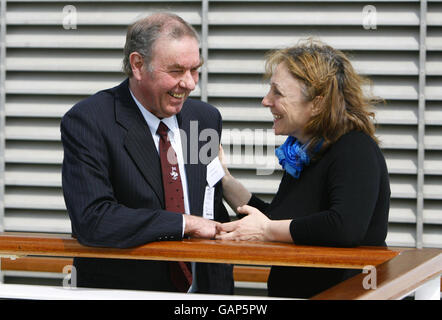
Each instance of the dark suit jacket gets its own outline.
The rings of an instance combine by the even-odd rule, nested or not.
[[[64,197],[72,225],[72,234],[82,245],[121,248],[137,246],[153,241],[182,239],[182,214],[165,211],[160,162],[150,131],[142,115],[131,96],[128,87],[128,79],[116,87],[102,91],[78,103],[66,113],[61,122],[61,131],[64,153],[62,176]],[[77,285],[89,287],[175,291],[169,279],[168,264],[162,261],[142,261],[132,260],[75,258],[74,263],[77,273]],[[179,127],[187,134],[183,149],[190,156],[191,147],[198,142],[198,152],[207,141],[189,141],[193,129],[198,125],[198,133],[207,128],[215,129],[220,137],[222,121],[218,110],[204,102],[188,99],[177,117]],[[231,294],[233,290],[232,269],[231,265],[198,263],[196,267],[199,292]],[[202,216],[206,179],[206,164],[200,162],[194,163],[184,159],[188,185],[190,210],[192,214]],[[215,220],[222,222],[229,221],[228,214],[222,203],[221,181],[215,190]],[[217,156],[217,151],[210,158]]]

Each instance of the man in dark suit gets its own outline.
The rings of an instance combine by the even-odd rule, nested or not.
[[[207,169],[208,162],[217,157],[222,121],[218,110],[206,103],[187,98],[198,82],[198,70],[202,63],[199,53],[198,36],[194,29],[177,15],[159,13],[135,22],[128,29],[124,54],[124,71],[129,77],[118,86],[98,93],[76,104],[62,119],[61,130],[64,153],[62,176],[64,197],[72,225],[72,233],[83,245],[122,248],[132,247],[154,241],[169,240],[180,240],[186,237],[215,238],[217,223],[229,221],[228,213],[222,203],[221,181],[208,182]],[[111,259],[75,258],[73,263],[76,269],[78,286],[108,288],[172,291],[180,291],[171,276],[177,264],[163,261],[147,261]],[[189,292],[233,294],[232,266],[223,264],[192,263]],[[176,161],[171,173],[182,191],[179,196],[182,210],[168,210],[170,191],[164,182],[167,178],[162,170],[166,170],[159,149],[167,141],[173,149]],[[209,142],[199,138],[203,130],[214,133]],[[164,125],[167,139],[159,133],[159,127]]]

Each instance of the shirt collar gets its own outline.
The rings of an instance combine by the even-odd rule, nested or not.
[[[136,98],[130,89],[129,90],[131,94],[131,95],[142,114],[153,136],[156,133],[161,120],[162,121],[166,124],[169,129],[169,133],[174,133],[176,129],[180,129],[178,127],[178,123],[176,117],[176,115],[171,116],[171,117],[160,119],[153,114],[144,107]]]

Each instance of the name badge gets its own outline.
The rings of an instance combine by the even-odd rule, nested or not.
[[[215,185],[218,181],[222,179],[225,174],[224,170],[218,157],[215,157],[207,166],[207,185],[205,189],[205,193],[203,207],[203,218],[210,219],[214,220],[214,203]]]
[[[212,187],[221,179],[224,177],[225,173],[221,163],[218,157],[215,157],[207,166],[207,181],[209,186]]]
[[[214,187],[206,186],[205,191],[204,201],[203,208],[203,218],[214,220],[214,197],[215,189]]]

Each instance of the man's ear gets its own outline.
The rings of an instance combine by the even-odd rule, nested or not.
[[[132,71],[133,77],[137,80],[141,80],[142,78],[143,67],[145,63],[143,56],[137,52],[132,52],[129,57],[129,59]]]

